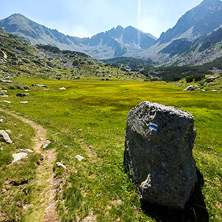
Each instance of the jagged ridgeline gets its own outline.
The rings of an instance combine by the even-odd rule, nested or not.
[[[115,77],[120,76],[126,76],[127,72],[116,67],[112,67],[89,56],[84,53],[73,51],[61,50],[56,47],[47,45],[39,45],[33,46],[27,42],[1,29],[0,32],[0,65],[1,67],[0,72],[1,78],[8,78],[21,77],[25,76],[30,77],[53,78],[60,79],[62,78],[70,80],[74,79],[78,79],[82,77],[107,77],[111,75]]]

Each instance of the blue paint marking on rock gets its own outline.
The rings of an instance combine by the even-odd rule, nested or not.
[[[150,123],[149,129],[152,131],[154,130],[155,131],[159,130],[158,129],[158,125],[153,123]]]

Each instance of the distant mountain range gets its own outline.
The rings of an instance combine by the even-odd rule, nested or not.
[[[108,31],[100,33],[89,38],[81,38],[65,35],[57,31],[38,24],[20,14],[14,14],[5,19],[0,20],[0,27],[6,31],[28,41],[33,44],[43,44],[55,46],[61,49],[71,50],[83,52],[97,59],[108,59],[120,57],[133,57],[147,59],[151,59],[155,64],[170,65],[202,64],[212,61],[217,58],[222,56],[222,2],[219,0],[204,0],[197,6],[184,14],[178,21],[174,27],[161,34],[158,40],[150,34],[145,33],[131,26],[125,28],[118,26]]]
[[[156,40],[156,38],[149,34],[143,32],[131,26],[124,28],[119,26],[108,31],[100,33],[89,38],[81,38],[69,36],[59,32],[56,30],[50,29],[44,26],[32,21],[24,16],[20,14],[13,14],[7,18],[0,21],[0,27],[6,31],[19,37],[33,44],[42,44],[55,46],[61,49],[66,50],[71,50],[83,52],[98,59],[103,59],[123,56],[133,56],[149,48]]]
[[[213,60],[221,56],[222,54],[220,50],[222,38],[222,2],[219,0],[204,0],[201,4],[187,12],[181,17],[173,28],[168,30],[164,33],[162,33],[160,37],[153,46],[143,52],[140,56],[147,58],[152,58],[154,61],[168,65],[202,64]]]

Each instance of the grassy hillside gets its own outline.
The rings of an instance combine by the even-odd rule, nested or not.
[[[45,79],[64,79],[69,80],[78,79],[84,77],[98,77],[102,80],[110,79],[123,78],[125,79],[141,77],[143,75],[139,75],[135,72],[128,72],[128,71],[119,69],[119,68],[107,65],[83,53],[71,51],[64,50],[60,50],[56,47],[39,45],[35,47],[20,39],[0,29],[0,78],[8,79],[18,77],[42,78]]]
[[[96,80],[61,81],[24,78],[14,79],[14,84],[21,83],[30,87],[29,95],[24,98],[17,98],[15,94],[22,91],[18,89],[10,89],[9,85],[3,86],[8,89],[8,100],[11,104],[0,102],[0,106],[9,110],[14,110],[19,114],[35,121],[47,129],[48,137],[52,142],[52,146],[57,152],[57,160],[67,166],[66,170],[55,165],[57,199],[57,209],[62,221],[80,221],[87,218],[96,221],[222,221],[221,209],[222,197],[222,152],[221,147],[222,143],[221,132],[222,118],[221,79],[217,80],[217,85],[208,85],[208,91],[182,92],[187,85],[186,83],[174,84],[167,84],[163,82],[113,81],[104,82]],[[195,126],[197,130],[197,136],[193,152],[199,172],[199,181],[193,197],[183,212],[169,211],[163,208],[142,205],[123,167],[124,137],[127,114],[135,105],[145,100],[178,107],[191,113],[195,118]],[[30,212],[24,212],[24,221],[28,221]],[[41,83],[47,86],[47,89],[35,86],[36,83]],[[81,161],[77,160],[76,155],[80,155],[85,158]],[[26,104],[19,103],[25,100],[29,102]],[[10,168],[9,161],[5,165]],[[212,91],[216,86],[218,91]],[[61,90],[62,86],[66,89]]]
[[[154,68],[147,66],[147,70],[139,66],[137,71],[128,71],[122,67],[104,64],[82,53],[66,51],[62,51],[55,47],[41,45],[34,47],[23,41],[3,31],[0,31],[0,79],[2,79],[0,88],[0,107],[23,116],[36,122],[47,130],[47,137],[52,143],[47,152],[56,151],[56,161],[52,160],[49,165],[41,162],[42,156],[36,152],[30,153],[28,158],[16,163],[12,164],[12,155],[22,149],[33,148],[33,142],[34,130],[28,125],[8,115],[0,113],[0,120],[1,130],[7,130],[13,140],[13,144],[0,143],[0,221],[42,221],[47,203],[47,195],[41,195],[51,189],[55,190],[56,209],[61,221],[191,221],[222,221],[222,140],[221,135],[222,115],[222,81],[221,77],[210,83],[206,83],[204,79],[187,83],[185,79],[173,83],[159,82],[144,82],[144,75],[152,80],[163,79],[170,81],[178,80],[182,77],[208,74],[207,70],[215,66],[220,69],[219,60],[204,67],[180,67]],[[193,154],[197,164],[198,172],[198,182],[195,188],[194,194],[183,212],[177,212],[160,207],[141,204],[133,186],[123,166],[124,139],[126,119],[130,110],[140,102],[145,100],[178,107],[191,113],[195,118],[195,125],[197,133]],[[51,174],[54,169],[53,189],[48,186],[46,174]],[[196,92],[183,92],[190,83],[196,88]],[[125,65],[139,65],[139,61],[125,59]],[[22,97],[16,97],[16,93],[27,93]],[[80,162],[77,158],[77,154],[85,158]],[[59,167],[56,162],[63,163],[65,167]],[[35,84],[42,84],[46,87],[41,87]],[[12,80],[8,83],[2,80]]]

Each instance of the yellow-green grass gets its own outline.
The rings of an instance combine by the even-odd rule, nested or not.
[[[30,86],[30,94],[24,98],[14,97],[20,90],[9,90],[9,99],[12,104],[4,104],[6,109],[15,111],[21,115],[32,119],[45,127],[48,132],[48,136],[57,150],[57,160],[68,166],[66,170],[55,167],[56,176],[63,182],[58,185],[58,193],[56,197],[58,201],[57,208],[63,221],[75,221],[90,216],[98,221],[164,221],[174,218],[195,221],[222,221],[221,209],[222,197],[221,193],[222,171],[222,151],[221,147],[222,143],[221,131],[222,121],[222,100],[220,91],[216,92],[184,92],[180,87],[162,82],[120,81],[98,81],[94,80],[62,81],[53,81],[29,79],[17,79],[16,81]],[[174,214],[174,211],[168,211],[146,206],[141,207],[139,199],[123,167],[124,137],[127,114],[135,105],[145,100],[178,107],[191,113],[195,118],[195,125],[197,129],[197,136],[193,152],[199,172],[199,183],[194,195],[183,213]],[[48,85],[48,90],[30,85],[40,83]],[[79,154],[86,158],[80,162],[74,157]],[[29,101],[29,104],[19,104],[24,100]],[[63,86],[67,90],[59,90]]]
[[[11,139],[13,143],[12,144],[8,144],[4,142],[0,142],[0,210],[0,221],[21,221],[26,213],[26,207],[30,204],[32,193],[34,186],[33,182],[36,177],[36,169],[41,158],[40,155],[34,152],[28,154],[28,158],[22,160],[18,162],[12,163],[13,159],[12,154],[23,152],[25,152],[21,150],[28,149],[33,149],[33,144],[32,139],[35,134],[33,128],[19,120],[4,113],[0,112],[0,119],[4,119],[2,120],[5,121],[0,123],[0,130],[7,130]]]

